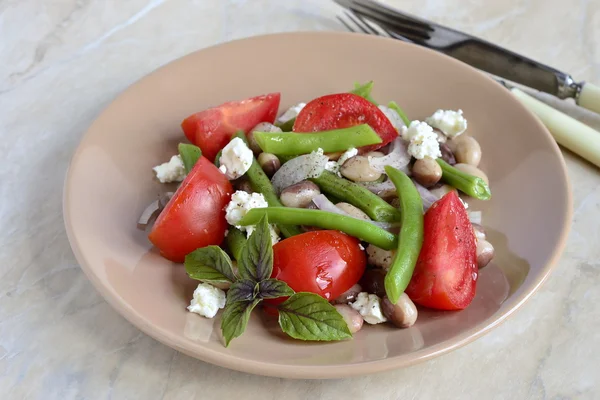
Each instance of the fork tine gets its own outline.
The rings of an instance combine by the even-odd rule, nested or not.
[[[347,17],[351,19],[354,23],[360,26],[361,28],[364,27],[363,32],[370,34],[376,35],[380,35],[380,33],[375,29],[364,19],[358,14],[357,14],[353,12],[346,12]]]
[[[352,32],[356,32],[356,30],[351,26],[342,18],[338,15],[336,15],[336,19],[344,25],[348,31]]]
[[[346,6],[352,8],[357,6],[372,11],[378,15],[385,16],[393,15],[393,21],[397,20],[401,21],[405,24],[413,26],[416,29],[427,31],[433,31],[437,25],[427,21],[416,17],[406,13],[372,0],[350,0],[351,6]]]
[[[396,32],[402,35],[411,37],[412,40],[421,40],[431,39],[428,31],[410,23],[406,24],[402,19],[392,19],[387,16],[366,10],[352,9],[353,13],[374,21],[378,24],[386,27],[388,30]]]

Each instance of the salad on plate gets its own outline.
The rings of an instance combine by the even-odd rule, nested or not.
[[[187,310],[212,319],[222,308],[221,325],[225,346],[244,332],[252,311],[258,307],[277,317],[282,330],[294,339],[324,341],[348,339],[366,325],[385,324],[405,329],[415,324],[419,307],[441,310],[463,310],[474,299],[479,271],[491,261],[495,251],[482,226],[481,212],[469,208],[468,199],[488,200],[491,196],[488,178],[478,167],[482,154],[480,144],[467,133],[467,121],[461,110],[436,110],[422,121],[409,119],[395,101],[381,106],[371,96],[373,81],[345,93],[328,94],[290,108],[277,118],[281,94],[275,93],[225,103],[189,116],[180,125],[190,143],[180,143],[177,154],[153,169],[160,183],[181,182],[175,192],[164,193],[145,209],[137,224],[150,231],[148,237],[164,258],[184,265],[189,278],[199,281]]]

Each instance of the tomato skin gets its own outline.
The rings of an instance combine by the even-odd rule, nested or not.
[[[344,128],[367,123],[383,139],[381,144],[361,147],[359,152],[364,153],[378,149],[388,144],[397,137],[398,133],[386,116],[377,106],[360,96],[350,93],[341,93],[322,96],[311,101],[299,112],[292,131],[299,132],[313,132]]]
[[[194,144],[201,148],[203,155],[213,162],[218,152],[226,145],[238,130],[242,130],[247,133],[260,122],[266,122],[273,123],[276,117],[280,101],[280,93],[265,94],[240,101],[227,102],[220,105],[194,114],[185,119],[181,125],[186,137]]]
[[[366,254],[359,248],[360,242],[356,239],[336,230],[320,230],[305,233],[285,239],[273,246],[274,263],[272,277],[285,281],[289,286],[297,292],[313,292],[331,301],[338,297],[344,292],[359,281],[366,267]]]
[[[417,262],[413,276],[406,290],[407,295],[416,303],[427,307],[442,310],[460,310],[466,308],[471,302],[475,295],[478,272],[476,252],[476,240],[473,229],[466,210],[455,191],[451,191],[431,206],[424,216],[424,239],[422,249]]]
[[[210,245],[219,245],[223,240],[227,226],[224,209],[230,200],[233,191],[232,186],[228,179],[220,172],[216,166],[204,157],[201,156],[157,219],[149,235],[149,239],[160,251],[165,258],[175,262],[183,262],[186,255],[198,248]]]

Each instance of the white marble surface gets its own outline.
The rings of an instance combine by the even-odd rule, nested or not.
[[[261,33],[294,30],[342,30],[333,18],[339,8],[327,0],[1,0],[0,5],[0,277],[0,399],[126,399],[257,398],[266,399],[344,398],[409,399],[429,398],[492,399],[600,399],[600,373],[596,364],[600,358],[600,171],[570,154],[565,154],[573,185],[575,214],[567,249],[548,282],[515,316],[487,336],[455,352],[412,368],[359,378],[330,381],[295,381],[254,376],[214,367],[173,351],[143,334],[112,310],[92,288],[73,257],[64,231],[61,210],[63,179],[70,157],[87,125],[124,88],[160,65],[197,49],[223,41]],[[596,0],[387,0],[391,4],[484,37],[574,74],[578,78],[600,83],[600,2]]]

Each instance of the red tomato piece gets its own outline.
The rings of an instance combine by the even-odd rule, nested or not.
[[[366,267],[366,256],[359,246],[359,240],[336,230],[321,230],[302,234],[288,238],[278,243],[273,246],[274,262],[272,277],[284,281],[297,292],[312,292],[332,301],[359,281]]]
[[[315,132],[349,127],[366,123],[381,137],[382,143],[375,145],[365,146],[360,149],[361,153],[376,150],[386,145],[399,135],[398,133],[384,113],[375,105],[362,97],[351,93],[341,93],[322,96],[311,101],[301,110],[297,117],[293,128],[294,132]]]
[[[233,191],[232,186],[228,179],[220,172],[216,166],[204,157],[201,156],[157,219],[149,235],[149,239],[160,251],[165,258],[175,262],[183,262],[186,255],[199,248],[211,245],[219,245],[223,240],[227,226],[224,210],[229,201]]]
[[[466,308],[471,302],[475,295],[478,272],[476,252],[476,240],[473,229],[465,208],[455,191],[451,191],[431,206],[424,216],[424,239],[422,249],[417,262],[413,276],[406,290],[407,295],[416,303],[431,308],[443,310],[460,310]]]
[[[185,119],[181,125],[186,137],[194,144],[201,148],[203,155],[213,162],[218,152],[226,145],[238,130],[242,130],[247,133],[260,122],[266,122],[273,123],[278,111],[280,100],[280,93],[272,93],[265,95],[257,96],[245,100],[228,102],[215,107],[194,114]]]

